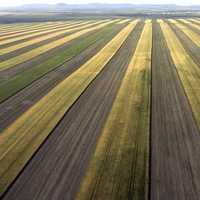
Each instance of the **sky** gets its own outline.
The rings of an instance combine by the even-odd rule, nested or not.
[[[177,4],[182,5],[199,4],[200,6],[200,0],[76,0],[78,1],[70,0],[24,0],[0,0],[1,4],[0,3],[0,7],[15,6],[24,4],[41,3],[47,3],[51,4],[63,2],[62,3],[76,4],[89,3],[97,3],[95,2],[102,3],[125,3],[144,4]]]

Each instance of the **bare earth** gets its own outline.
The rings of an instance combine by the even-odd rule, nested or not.
[[[159,25],[154,25],[153,30],[154,34],[153,45],[153,53],[152,76],[152,101],[151,132],[151,182],[150,195],[152,200],[173,200],[177,199],[184,200],[198,200],[200,196],[200,164],[199,160],[200,156],[200,134],[196,124],[187,98],[185,94],[169,52],[162,34]]]

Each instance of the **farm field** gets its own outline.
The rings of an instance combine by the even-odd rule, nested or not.
[[[145,200],[149,199],[156,200],[198,200],[200,196],[200,58],[200,18],[194,18],[152,19],[128,18],[77,20],[66,21],[10,24],[0,24],[0,199],[7,200],[27,200],[31,199],[51,200],[72,199],[83,200],[93,199],[112,200],[132,199]]]

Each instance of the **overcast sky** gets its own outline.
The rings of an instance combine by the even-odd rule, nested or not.
[[[188,5],[193,4],[200,4],[200,0],[170,0],[172,1],[166,0],[108,0],[75,0],[77,1],[71,0],[24,0],[0,0],[0,7],[10,6],[14,6],[23,4],[42,3],[48,3],[50,4],[63,2],[64,3],[77,3],[75,4],[82,3],[97,3],[95,2],[104,3],[123,3],[148,4],[167,4],[165,3],[172,4]]]

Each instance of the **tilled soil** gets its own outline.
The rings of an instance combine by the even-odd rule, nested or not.
[[[85,91],[66,114],[34,156],[29,163],[24,169],[21,174],[6,193],[3,199],[14,199],[27,200],[31,199],[44,200],[59,200],[74,199],[76,192],[79,188],[80,183],[88,164],[91,155],[95,148],[99,135],[111,108],[122,80],[131,58],[134,52],[143,26],[140,23],[106,67],[88,87]]]
[[[158,24],[154,24],[153,31],[153,55],[152,72],[152,100],[151,123],[151,160],[150,167],[151,179],[150,196],[152,200],[198,200],[200,196],[200,164],[199,160],[200,156],[200,133],[195,122],[191,108],[176,70],[166,43],[164,37]]]

